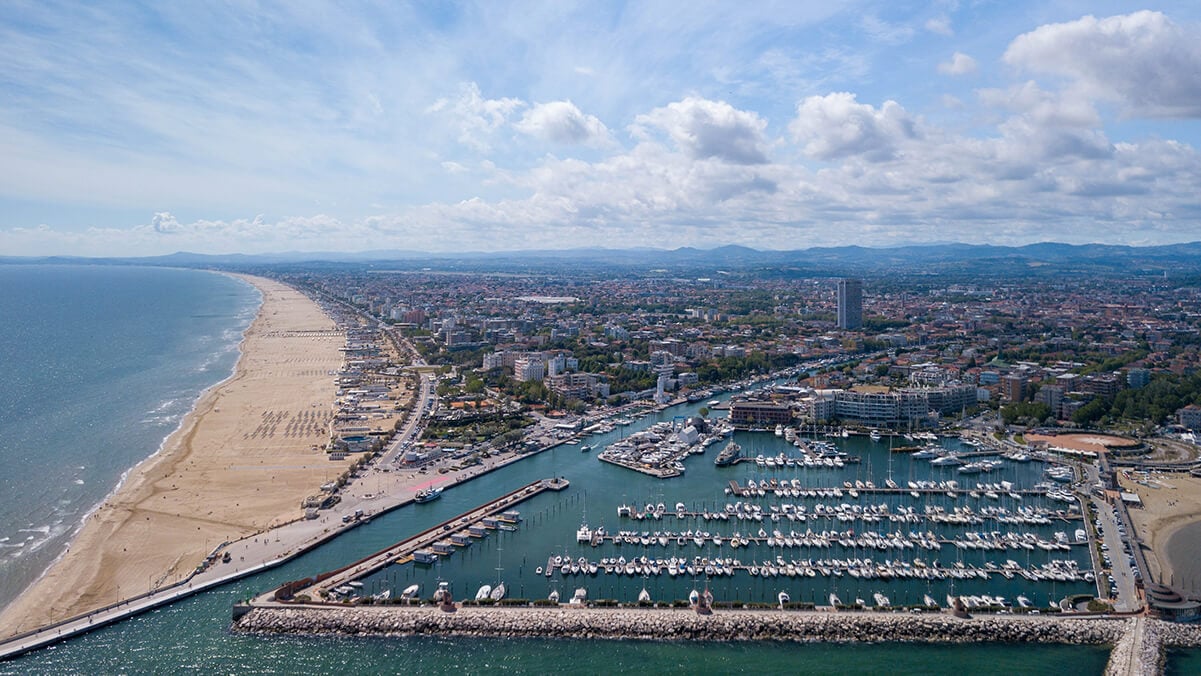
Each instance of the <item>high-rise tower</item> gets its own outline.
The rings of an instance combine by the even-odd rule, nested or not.
[[[858,329],[862,324],[862,289],[861,280],[853,278],[845,278],[838,281],[838,312],[837,319],[839,328],[846,329]]]

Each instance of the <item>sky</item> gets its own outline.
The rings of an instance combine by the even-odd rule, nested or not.
[[[431,252],[736,245],[782,250],[854,244],[877,247],[954,241],[1014,245],[1045,241],[1147,245],[1201,240],[1201,2],[1019,1],[711,2],[309,2],[72,2],[4,0],[0,16],[0,255],[151,255],[182,251],[213,253],[403,250]]]

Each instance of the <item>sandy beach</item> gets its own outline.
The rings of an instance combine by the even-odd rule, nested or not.
[[[217,544],[247,536],[301,516],[300,501],[343,471],[348,461],[330,462],[319,448],[325,442],[336,389],[332,373],[341,367],[344,338],[316,304],[292,288],[267,279],[238,276],[261,290],[264,302],[242,342],[242,353],[233,376],[206,392],[160,452],[133,469],[120,489],[90,516],[66,553],[34,584],[0,614],[3,636],[18,633],[180,580],[193,570]]]
[[[1144,542],[1152,548],[1147,557],[1151,579],[1165,582],[1196,595],[1201,595],[1201,559],[1196,555],[1201,549],[1201,479],[1183,474],[1162,473],[1154,476],[1149,487],[1122,476],[1121,483],[1123,490],[1138,494],[1144,507],[1131,509],[1130,513],[1140,534],[1144,534]]]

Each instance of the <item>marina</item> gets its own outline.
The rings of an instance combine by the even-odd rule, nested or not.
[[[948,596],[967,608],[1014,613],[1060,607],[1071,595],[1096,593],[1097,584],[1080,507],[1069,484],[1050,478],[1046,461],[997,457],[977,474],[931,461],[944,457],[971,459],[977,448],[945,435],[926,453],[895,453],[886,442],[855,435],[814,438],[796,434],[738,430],[725,435],[722,453],[742,458],[740,463],[695,462],[696,448],[679,456],[688,469],[670,482],[632,478],[627,468],[596,460],[572,445],[522,461],[543,474],[586,476],[571,494],[548,492],[528,498],[520,524],[486,530],[480,523],[437,537],[420,548],[426,555],[388,558],[396,565],[356,570],[360,599],[417,585],[424,600],[443,584],[456,599],[474,599],[484,585],[506,584],[505,602],[581,598],[583,603],[684,603],[694,591],[709,588],[717,601],[776,603],[783,592],[795,603],[825,606],[833,595],[850,607],[876,607],[876,593],[888,600],[888,607],[946,608]],[[686,404],[652,413],[591,437],[589,444],[603,450],[649,429],[658,437],[657,448],[681,430],[699,405]],[[804,466],[805,457],[831,459],[830,465]],[[1060,490],[1072,498],[1064,502],[1054,498]],[[447,514],[442,523],[454,524],[459,517]],[[853,456],[861,462],[832,462]]]

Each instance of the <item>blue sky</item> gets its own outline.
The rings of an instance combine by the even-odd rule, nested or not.
[[[391,2],[69,3],[8,1],[0,5],[0,250],[0,254],[140,255],[175,252],[355,251],[394,248],[433,251],[740,244],[768,249],[958,241],[1015,244],[1042,241],[1154,244],[1201,240],[1201,7],[1190,1],[1138,6],[1115,2],[585,2],[507,3]]]

